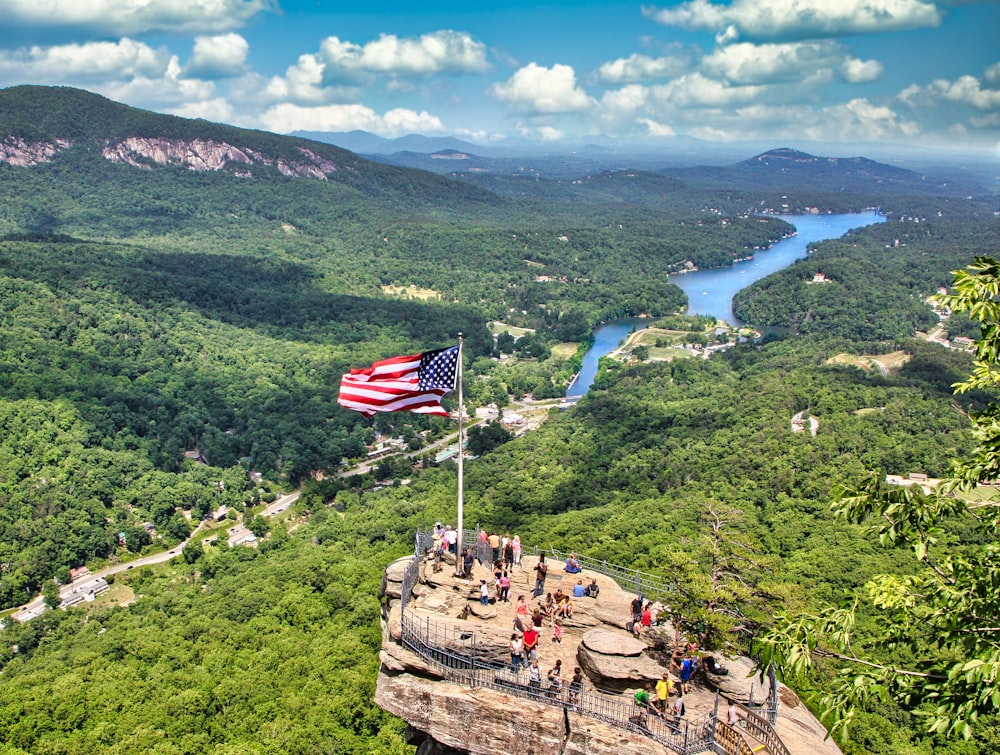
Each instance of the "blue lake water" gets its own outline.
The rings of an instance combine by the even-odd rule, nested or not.
[[[779,216],[796,227],[796,235],[780,241],[769,249],[757,252],[753,259],[735,263],[729,267],[709,269],[670,277],[670,282],[683,289],[689,299],[687,314],[700,314],[709,315],[733,325],[741,324],[732,312],[732,300],[736,293],[756,281],[782,269],[807,255],[807,245],[812,242],[841,237],[849,230],[885,221],[885,217],[873,211],[852,214],[785,216]],[[568,397],[584,395],[589,389],[596,374],[599,358],[614,350],[631,331],[644,328],[650,321],[642,318],[629,318],[601,324],[594,332],[594,344],[585,355],[580,373],[566,392]]]

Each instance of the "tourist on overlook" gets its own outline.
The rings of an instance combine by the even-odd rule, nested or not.
[[[508,573],[505,570],[500,577],[499,586],[499,592],[498,601],[509,602],[510,580]]]
[[[535,588],[533,592],[533,597],[539,597],[545,593],[545,582],[548,568],[545,559],[545,553],[541,552],[539,556],[539,561],[535,568],[536,576],[536,581]]]
[[[486,580],[481,580],[480,589],[480,600],[481,604],[485,606],[489,604],[489,589]]]
[[[652,615],[651,608],[652,604],[647,602],[641,614],[640,621],[643,631],[648,631],[648,630],[652,624]]]
[[[541,672],[536,658],[531,663],[529,669],[529,690],[537,695],[540,692],[541,678]]]
[[[573,587],[573,597],[578,598],[585,597],[587,593],[582,581],[583,580],[578,580],[577,584]]]
[[[514,622],[516,628],[519,623],[521,625],[519,631],[524,631],[525,625],[527,623],[528,609],[524,596],[520,595],[517,599]]]
[[[681,720],[684,716],[686,711],[684,699],[684,692],[682,690],[673,705],[673,709],[672,710],[674,718],[674,723],[679,726]]]
[[[656,711],[651,704],[652,690],[652,684],[646,683],[645,688],[637,691],[634,696],[634,702],[640,712],[629,720],[644,730],[648,732],[648,712],[653,711],[656,715]]]
[[[572,679],[569,685],[569,703],[574,706],[578,704],[580,690],[582,686],[582,672],[580,667],[575,667]]]
[[[656,698],[657,706],[661,713],[665,715],[668,707],[667,702],[673,690],[673,682],[668,672],[664,672],[661,679],[655,684]]]
[[[641,620],[641,616],[644,605],[644,601],[641,594],[631,601],[630,607],[633,623],[637,623]]]
[[[499,597],[500,583],[503,571],[501,561],[495,561],[493,567],[493,579],[496,593]]]
[[[535,608],[532,613],[531,620],[532,625],[536,630],[542,627],[545,616],[543,615],[543,611],[538,608]]]
[[[444,537],[447,543],[449,552],[453,554],[457,554],[457,538],[458,536],[457,531],[449,525],[445,529]]]
[[[689,690],[689,683],[694,671],[694,664],[691,658],[687,657],[682,657],[678,665],[678,675],[680,679],[680,695],[688,694]]]
[[[495,563],[501,560],[501,538],[495,531],[489,535],[488,540],[491,550],[491,561]]]
[[[464,573],[465,579],[471,579],[475,557],[473,548],[466,549],[463,559]]]
[[[522,638],[523,642],[523,649],[524,657],[529,661],[537,661],[537,649],[539,638],[538,631],[530,626],[524,633]]]
[[[508,540],[503,546],[503,561],[505,568],[511,572],[514,564],[514,555],[513,544],[511,540]]]
[[[567,618],[572,617],[574,608],[573,604],[569,597],[564,595],[562,599],[556,604],[556,615],[562,617]]]
[[[727,723],[729,726],[734,728],[738,726],[740,720],[738,710],[732,698],[728,699],[727,716]]]
[[[512,539],[513,563],[514,565],[519,567],[521,562],[522,546],[519,535],[515,534]]]
[[[548,698],[556,698],[560,696],[562,681],[561,673],[562,659],[557,659],[552,669],[548,672],[547,676],[549,683],[547,694]]]
[[[571,554],[567,559],[564,569],[565,572],[573,574],[580,573],[582,569],[575,554]]]
[[[563,628],[561,620],[557,618],[553,624],[553,635],[552,640],[553,642],[561,644],[563,635]]]
[[[556,605],[551,593],[547,593],[545,601],[541,602],[539,612],[546,618],[550,619],[554,618]]]
[[[585,588],[585,592],[587,596],[595,599],[599,596],[600,588],[595,580],[597,579],[592,579],[592,583]]]
[[[510,671],[516,674],[524,664],[523,653],[523,641],[517,633],[512,633],[510,641],[511,665]]]
[[[489,546],[488,539],[488,533],[483,529],[478,532],[477,539],[476,554],[477,552],[477,559],[482,566],[483,560],[482,555]]]

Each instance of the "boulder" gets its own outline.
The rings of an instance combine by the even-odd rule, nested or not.
[[[586,633],[577,650],[577,660],[582,670],[596,687],[620,692],[641,682],[654,682],[660,679],[667,668],[642,653],[645,644],[621,632],[616,633],[603,630],[591,630]],[[595,648],[599,648],[609,651],[605,652]]]
[[[581,637],[581,643],[594,653],[610,656],[639,656],[646,648],[646,644],[623,632],[616,632],[603,629],[595,629],[587,632]]]
[[[744,704],[749,701],[752,689],[754,701],[760,702],[767,697],[769,688],[766,674],[761,682],[760,673],[754,671],[754,662],[745,656],[738,656],[734,658],[722,659],[723,666],[727,668],[729,673],[721,676],[704,672],[704,678],[709,688],[720,692],[723,696]]]
[[[477,599],[468,603],[470,613],[477,618],[487,620],[496,618],[498,614],[496,607],[491,604],[484,605]]]

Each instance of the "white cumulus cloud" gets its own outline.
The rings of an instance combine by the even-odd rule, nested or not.
[[[822,69],[830,69],[840,66],[846,55],[842,47],[830,40],[817,42],[753,44],[749,43],[737,43],[717,49],[702,60],[702,69],[707,75],[736,84],[753,84],[797,81]]]
[[[735,107],[752,102],[767,91],[763,86],[732,86],[724,82],[709,78],[698,72],[680,78],[666,84],[654,87],[651,90],[657,99],[680,108],[702,107],[707,108],[722,108]]]
[[[335,76],[338,71],[354,74],[363,73],[402,76],[422,76],[446,73],[479,73],[487,71],[486,46],[465,33],[448,30],[442,30],[411,38],[402,38],[386,33],[377,39],[362,45],[332,37],[324,39],[317,57],[329,68],[328,75]]]
[[[600,66],[597,73],[601,81],[611,84],[633,83],[658,78],[664,78],[678,75],[688,68],[689,62],[685,58],[672,56],[668,56],[655,58],[640,54],[633,54],[627,58],[623,58],[607,62]]]
[[[1000,108],[1000,89],[984,88],[976,77],[965,75],[953,81],[942,79],[933,80],[928,86],[911,85],[901,92],[899,96],[900,100],[917,109],[945,102],[972,107],[978,110],[991,110]]]
[[[488,90],[493,96],[519,110],[538,113],[560,113],[580,111],[587,109],[593,104],[592,100],[578,84],[573,68],[567,65],[557,64],[548,69],[533,62],[515,72],[513,76],[505,82],[497,82]]]
[[[191,60],[185,68],[185,75],[196,78],[213,79],[233,77],[245,72],[249,45],[241,35],[234,33],[212,36],[200,36],[195,38]]]
[[[261,12],[277,10],[277,0],[2,0],[4,24],[8,26],[22,25],[75,28],[107,34],[125,35],[153,31],[185,32],[200,33],[224,31],[239,27]]]
[[[154,77],[163,75],[168,69],[172,56],[165,49],[154,49],[141,42],[125,38],[115,42],[93,42],[45,47],[36,46],[17,50],[0,50],[0,81],[15,83],[76,83],[80,84],[133,77]]]
[[[719,32],[720,43],[744,37],[755,39],[775,39],[797,37],[827,37],[939,26],[942,17],[934,2],[927,0],[734,0],[729,4],[714,3],[709,0],[690,0],[670,8],[644,7],[643,14],[661,24],[689,29]]]
[[[840,68],[840,72],[844,79],[850,83],[865,83],[874,81],[880,78],[883,72],[883,66],[878,60],[868,60],[866,61],[851,57],[844,60]]]
[[[326,131],[346,131],[359,129],[389,137],[394,137],[411,133],[440,133],[445,130],[439,118],[426,112],[418,112],[402,108],[390,110],[381,115],[369,107],[359,104],[340,104],[306,107],[289,103],[282,103],[269,108],[261,117],[261,122],[270,130],[279,133],[287,133],[297,130]]]

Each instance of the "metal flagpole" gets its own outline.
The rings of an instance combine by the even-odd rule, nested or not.
[[[463,463],[464,457],[464,434],[463,417],[464,413],[462,356],[463,348],[463,335],[460,331],[458,335],[459,345],[457,368],[458,402],[458,434],[457,483],[457,529],[456,566],[455,576],[464,576],[463,553],[463,521],[464,467]]]

